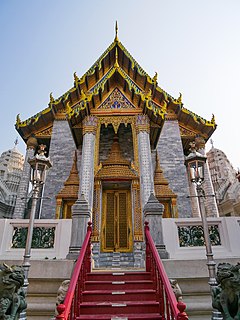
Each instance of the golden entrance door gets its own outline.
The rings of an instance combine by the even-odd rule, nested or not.
[[[131,205],[131,200],[130,191],[126,190],[105,190],[103,193],[103,209],[102,222],[101,243],[101,247],[102,251],[109,252],[115,251],[122,252],[127,252],[132,251],[132,238]]]

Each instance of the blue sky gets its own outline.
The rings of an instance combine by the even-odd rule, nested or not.
[[[47,107],[50,91],[56,99],[73,85],[73,74],[76,70],[79,77],[91,66],[113,40],[115,31],[115,20],[118,20],[120,40],[148,74],[153,75],[157,70],[159,86],[175,97],[182,93],[184,106],[208,120],[214,112],[218,128],[212,137],[215,147],[223,150],[235,167],[240,167],[240,149],[238,140],[240,135],[239,121],[240,117],[239,95],[240,79],[240,0],[167,0],[123,0],[119,1],[109,0],[94,0],[90,1],[64,0],[0,0],[0,38],[1,42],[0,59],[1,120],[0,133],[1,138],[0,152],[12,147],[17,134],[14,128],[16,116],[19,112],[22,121]],[[19,149],[24,152],[24,144],[20,140]]]

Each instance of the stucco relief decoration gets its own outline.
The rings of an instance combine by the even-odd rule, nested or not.
[[[118,88],[115,88],[111,94],[109,96],[101,105],[99,108],[100,109],[130,109],[134,108],[134,107],[121,92]]]

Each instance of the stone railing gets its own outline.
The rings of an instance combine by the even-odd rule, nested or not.
[[[190,218],[186,219],[163,219],[163,230],[164,242],[168,251],[170,254],[170,258],[177,259],[198,259],[205,258],[205,251],[203,231],[201,220],[197,218]],[[240,255],[240,248],[238,244],[240,240],[240,217],[224,217],[220,218],[208,218],[209,233],[215,259],[239,257]]]
[[[167,218],[162,220],[163,228],[163,240],[171,259],[206,259],[201,219],[196,218],[189,218],[179,219]],[[54,219],[35,219],[34,231],[31,255],[33,259],[65,259],[69,252],[72,222],[71,219],[56,220]],[[215,259],[234,258],[240,256],[240,249],[239,245],[240,237],[240,217],[225,217],[221,218],[208,218],[210,235]],[[0,219],[0,254],[1,260],[15,260],[22,259],[25,245],[28,220],[20,219]]]
[[[59,220],[50,220],[44,219],[40,220],[36,219],[34,224],[32,246],[32,252],[31,254],[33,259],[54,259],[52,258],[60,259],[65,258],[69,249],[71,233],[71,219]],[[8,259],[22,259],[26,242],[28,221],[27,219],[0,219],[0,252],[1,260]]]

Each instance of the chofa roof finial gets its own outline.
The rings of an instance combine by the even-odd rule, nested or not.
[[[115,41],[118,41],[118,23],[116,19],[115,30]]]

